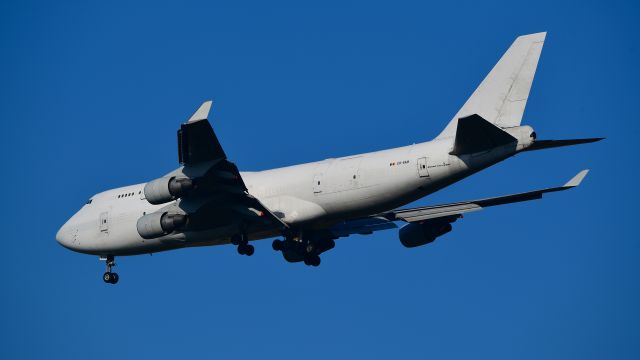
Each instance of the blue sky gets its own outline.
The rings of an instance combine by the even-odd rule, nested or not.
[[[633,2],[558,1],[514,2],[314,2],[183,2],[55,2],[5,1],[0,4],[0,118],[3,124],[4,188],[0,344],[1,358],[298,358],[315,359],[339,357],[375,358],[500,359],[637,359],[640,355],[640,243],[637,236],[638,118],[639,9]],[[204,99],[214,99],[211,121],[229,157],[243,170],[257,170],[427,141],[439,132],[518,34],[549,31],[523,123],[533,125],[541,139],[606,136],[601,143],[520,155],[418,202],[428,204],[497,195],[561,184],[581,169],[593,169],[581,187],[540,201],[488,209],[455,223],[453,232],[422,248],[403,249],[394,230],[340,241],[317,269],[285,262],[265,241],[257,243],[254,257],[239,257],[232,246],[203,248],[118,259],[119,285],[106,287],[100,279],[104,265],[96,258],[67,251],[54,242],[55,231],[93,194],[109,188],[148,181],[177,166],[175,131]]]

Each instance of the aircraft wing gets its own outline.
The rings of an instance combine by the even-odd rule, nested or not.
[[[175,172],[193,179],[196,185],[195,193],[181,202],[181,207],[188,212],[193,213],[191,217],[197,228],[198,218],[202,219],[200,227],[204,228],[232,222],[241,222],[249,226],[254,226],[266,228],[282,228],[287,226],[281,219],[276,216],[256,198],[249,194],[246,186],[235,164],[228,159],[212,127],[207,119],[212,103],[208,101],[202,104],[186,123],[182,124],[178,132],[178,152],[179,162],[184,166]]]
[[[484,208],[499,205],[539,199],[546,193],[568,190],[579,185],[590,170],[583,170],[562,186],[542,189],[496,197],[445,204],[394,210],[374,215],[367,218],[348,221],[334,226],[330,231],[337,237],[347,236],[351,234],[369,234],[374,231],[396,227],[393,222],[400,221],[411,223],[417,222],[422,223],[451,223],[455,221],[466,213],[482,210]]]
[[[567,190],[572,188],[578,186],[587,174],[589,170],[582,170],[564,185],[559,187],[555,187],[502,196],[462,202],[405,209],[395,210],[381,215],[390,220],[400,220],[408,222],[413,222],[455,215],[459,216],[465,213],[481,210],[487,207],[512,203],[533,200],[542,198],[543,194],[547,193]]]
[[[178,150],[179,162],[184,165],[193,165],[207,161],[226,160],[226,155],[219,142],[207,118],[213,101],[206,101],[200,107],[191,117],[178,131]]]

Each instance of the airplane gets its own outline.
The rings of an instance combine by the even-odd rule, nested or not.
[[[397,223],[404,223],[398,233],[400,243],[408,248],[426,245],[452,230],[452,224],[465,214],[493,206],[539,199],[546,193],[562,191],[578,186],[589,170],[582,170],[564,185],[503,196],[446,204],[406,208],[400,207],[422,198],[486,168],[522,152],[595,142],[604,138],[556,140],[538,140],[533,128],[521,122],[547,32],[542,32],[518,37],[439,135],[430,141],[396,148],[262,171],[242,172],[229,160],[208,120],[212,101],[205,101],[177,132],[179,168],[149,182],[117,188],[93,195],[57,232],[56,239],[63,247],[81,253],[95,255],[106,262],[105,283],[116,284],[120,276],[113,271],[116,256],[140,255],[188,247],[233,244],[241,255],[251,256],[255,250],[252,241],[277,237],[272,243],[273,250],[280,252],[286,261],[318,266],[321,261],[319,255],[335,247],[336,239],[358,234],[364,235],[398,227]]]

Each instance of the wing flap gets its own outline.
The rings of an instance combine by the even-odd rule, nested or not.
[[[482,209],[482,207],[473,203],[468,204],[452,205],[447,205],[413,209],[409,209],[395,212],[395,219],[410,222],[417,222],[437,218],[462,214],[468,212],[477,211]]]
[[[365,235],[370,234],[376,231],[397,228],[397,225],[392,221],[383,217],[371,217],[367,218],[363,218],[345,221],[335,225],[328,230],[336,238],[348,236],[352,234],[358,234]]]

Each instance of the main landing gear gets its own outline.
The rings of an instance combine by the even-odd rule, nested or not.
[[[335,246],[334,240],[329,240],[326,242],[316,242],[304,239],[293,237],[286,237],[285,240],[281,240],[277,239],[272,242],[272,248],[276,251],[282,252],[284,259],[290,262],[303,262],[308,266],[316,267],[320,265],[321,261],[319,254]]]
[[[232,244],[237,246],[237,250],[238,254],[250,256],[254,254],[255,250],[253,245],[248,244],[248,237],[246,233],[242,232],[242,233],[234,235],[231,239]]]
[[[110,255],[108,255],[105,260],[106,260],[106,271],[103,275],[103,281],[106,283],[115,284],[118,282],[119,278],[118,274],[114,272],[111,271],[114,266],[116,265],[115,262],[114,256]]]

